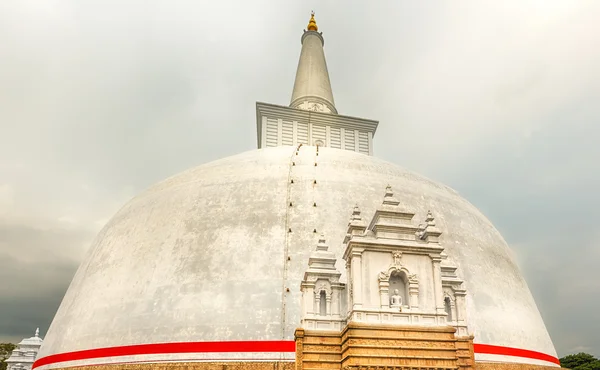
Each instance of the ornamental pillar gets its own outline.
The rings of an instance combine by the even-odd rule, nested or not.
[[[363,303],[362,298],[362,251],[353,251],[352,254],[351,267],[353,290],[353,302],[352,308],[361,308]]]
[[[411,281],[409,283],[409,297],[410,303],[409,305],[411,309],[418,309],[419,304],[418,297],[419,288],[418,287],[418,282],[414,281],[415,282]]]
[[[445,314],[445,310],[443,296],[443,291],[441,275],[441,267],[440,265],[441,261],[441,257],[437,256],[430,256],[433,264],[433,278],[434,286],[435,302],[436,312],[439,314]]]
[[[320,315],[321,314],[320,309],[320,292],[315,292],[314,297],[314,312],[316,315]]]
[[[380,280],[379,284],[380,296],[380,303],[382,308],[386,308],[386,309],[390,307],[389,302],[390,301],[389,294],[389,280]]]
[[[466,324],[465,320],[466,302],[466,292],[462,291],[457,291],[459,292],[455,292],[456,308],[456,312],[457,324],[460,325],[464,325]]]
[[[314,288],[312,285],[311,287],[307,287],[304,289],[306,289],[304,293],[304,303],[303,308],[306,314],[304,317],[306,317],[306,315],[310,315],[314,314]]]

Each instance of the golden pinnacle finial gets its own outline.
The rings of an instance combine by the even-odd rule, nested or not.
[[[318,31],[318,27],[314,18],[314,11],[311,11],[311,17],[308,25],[307,28],[310,31]]]

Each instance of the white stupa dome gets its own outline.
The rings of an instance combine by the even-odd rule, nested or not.
[[[76,274],[49,329],[35,366],[41,369],[84,365],[171,361],[179,362],[202,361],[294,361],[294,330],[301,325],[301,285],[309,258],[323,234],[336,260],[342,281],[348,280],[342,258],[348,221],[356,205],[367,221],[382,203],[388,184],[403,209],[415,214],[414,223],[425,221],[429,210],[435,216],[436,226],[441,231],[440,244],[466,287],[466,318],[469,334],[474,336],[475,360],[556,366],[556,352],[530,292],[502,236],[476,208],[450,188],[371,156],[372,140],[378,122],[336,115],[322,47],[323,40],[315,25],[303,34],[303,47],[291,107],[257,104],[259,149],[201,165],[156,184],[126,204],[99,233]]]
[[[424,219],[429,209],[435,214],[447,255],[460,269],[468,290],[468,321],[478,343],[533,350],[556,356],[555,350],[531,295],[501,235],[481,213],[452,189],[373,157],[342,150],[321,148],[317,157],[315,147],[302,146],[297,157],[293,146],[255,150],[202,165],[159,183],[132,200],[120,210],[99,234],[78,271],[47,334],[40,356],[90,349],[150,343],[220,341],[291,340],[300,320],[300,281],[321,232],[327,237],[330,251],[341,257],[347,223],[355,204],[360,207],[363,215],[371,215],[381,203],[387,183],[391,185],[402,205]],[[285,255],[291,258],[288,271],[283,270]]]

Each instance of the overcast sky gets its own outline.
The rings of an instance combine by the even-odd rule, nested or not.
[[[300,51],[300,38],[312,8],[325,39],[325,50],[338,112],[381,121],[374,140],[375,155],[450,185],[484,212],[513,248],[560,356],[583,350],[600,356],[600,170],[600,1],[462,1],[458,2],[384,1],[222,1],[202,4],[198,1],[0,1],[0,341],[18,341],[33,334],[37,325],[44,335],[77,266],[95,234],[126,201],[155,182],[195,165],[256,148],[255,101],[288,105]]]

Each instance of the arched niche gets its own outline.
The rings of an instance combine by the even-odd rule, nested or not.
[[[379,282],[380,298],[381,308],[390,308],[390,299],[397,288],[402,299],[402,306],[410,308],[418,308],[419,283],[416,274],[411,274],[407,268],[403,266],[392,265],[388,270],[380,273],[378,277]]]
[[[390,305],[394,304],[391,297],[395,295],[397,291],[401,298],[402,305],[408,305],[409,300],[408,289],[408,278],[407,274],[403,271],[399,270],[395,270],[390,274],[389,283]]]
[[[452,306],[451,300],[449,296],[445,296],[444,299],[444,309],[447,315],[446,320],[447,322],[451,322],[453,321]]]
[[[454,290],[450,287],[444,287],[444,309],[447,315],[446,321],[450,323],[457,321],[458,315],[456,304],[456,298]]]
[[[315,285],[314,296],[314,311],[317,315],[322,316],[331,316],[331,308],[332,292],[331,285],[329,281],[322,280],[318,280]]]

